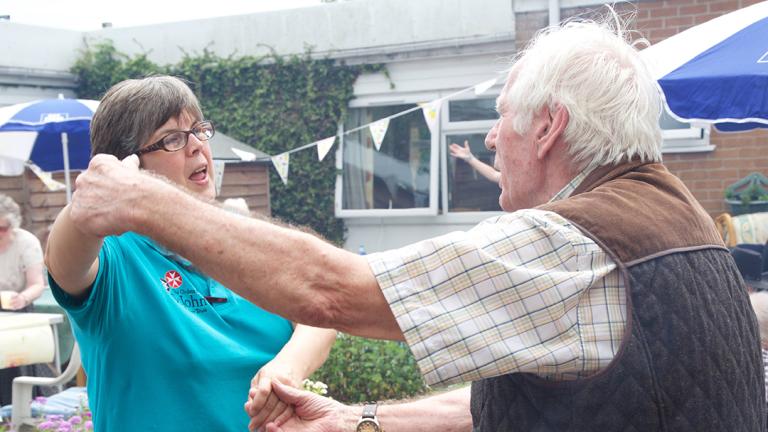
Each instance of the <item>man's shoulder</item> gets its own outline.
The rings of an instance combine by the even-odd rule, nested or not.
[[[540,227],[545,228],[554,226],[566,229],[575,229],[572,223],[559,214],[551,210],[538,208],[532,208],[528,209],[523,209],[486,219],[480,222],[474,229],[498,228],[503,228],[513,226],[536,228]]]

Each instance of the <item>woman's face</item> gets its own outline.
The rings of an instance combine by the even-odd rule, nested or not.
[[[170,180],[194,193],[209,199],[215,198],[215,189],[212,156],[208,141],[201,141],[193,134],[189,134],[187,145],[179,151],[169,152],[162,150],[151,152],[140,156],[142,168],[166,177]],[[153,133],[148,141],[142,144],[141,148],[146,147],[160,140],[170,133],[181,130],[185,131],[191,129],[196,120],[191,116],[183,112],[179,117],[170,119]]]

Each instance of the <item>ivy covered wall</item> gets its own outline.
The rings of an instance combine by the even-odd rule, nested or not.
[[[260,57],[218,57],[208,52],[197,55],[186,54],[180,64],[160,65],[150,62],[145,54],[130,57],[118,52],[110,41],[97,43],[85,50],[72,68],[78,79],[77,93],[79,98],[99,99],[110,86],[125,79],[142,77],[153,74],[168,74],[185,78],[200,100],[205,116],[214,122],[218,130],[259,150],[272,155],[336,134],[338,122],[342,119],[353,96],[353,83],[362,72],[382,70],[380,65],[347,66],[330,59],[312,59],[310,51],[301,56],[282,57],[276,54]],[[291,154],[288,184],[284,185],[275,171],[270,169],[270,191],[273,216],[290,223],[310,227],[334,243],[342,246],[344,238],[344,222],[334,217],[334,188],[336,172],[334,158],[330,156],[319,162],[314,148]]]

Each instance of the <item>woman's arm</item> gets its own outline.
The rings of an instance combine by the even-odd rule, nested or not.
[[[291,338],[274,359],[262,367],[251,381],[251,386],[245,408],[249,415],[256,418],[256,422],[260,424],[278,418],[288,418],[292,413],[290,406],[280,401],[272,391],[271,381],[274,379],[297,388],[301,387],[302,382],[324,363],[336,338],[337,331],[330,329],[324,329],[301,325],[297,325]]]
[[[472,158],[465,161],[479,173],[483,176],[490,181],[497,183],[501,176],[500,172],[495,169],[489,165],[472,156]]]
[[[51,231],[46,245],[45,262],[49,273],[59,286],[66,292],[75,297],[81,297],[85,295],[95,279],[99,268],[98,255],[103,242],[102,238],[83,233],[74,224],[70,216],[70,206],[68,205],[58,215]]]
[[[42,262],[28,266],[25,272],[26,282],[26,286],[24,290],[19,293],[25,298],[27,304],[30,304],[40,297],[45,286],[43,278],[43,267]]]
[[[25,272],[26,284],[25,288],[13,296],[10,301],[10,308],[13,310],[19,310],[24,308],[33,303],[41,295],[44,288],[42,273],[42,263],[36,263],[28,266]]]

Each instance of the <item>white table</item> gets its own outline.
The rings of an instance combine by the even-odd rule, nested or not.
[[[5,312],[0,312],[0,328],[7,330],[26,327],[39,326],[41,322],[47,323],[52,329],[54,340],[54,363],[57,375],[61,375],[61,362],[59,346],[58,325],[64,321],[63,314],[41,313],[29,313]],[[58,390],[62,392],[62,386],[58,386]],[[0,350],[4,349],[0,345]]]

